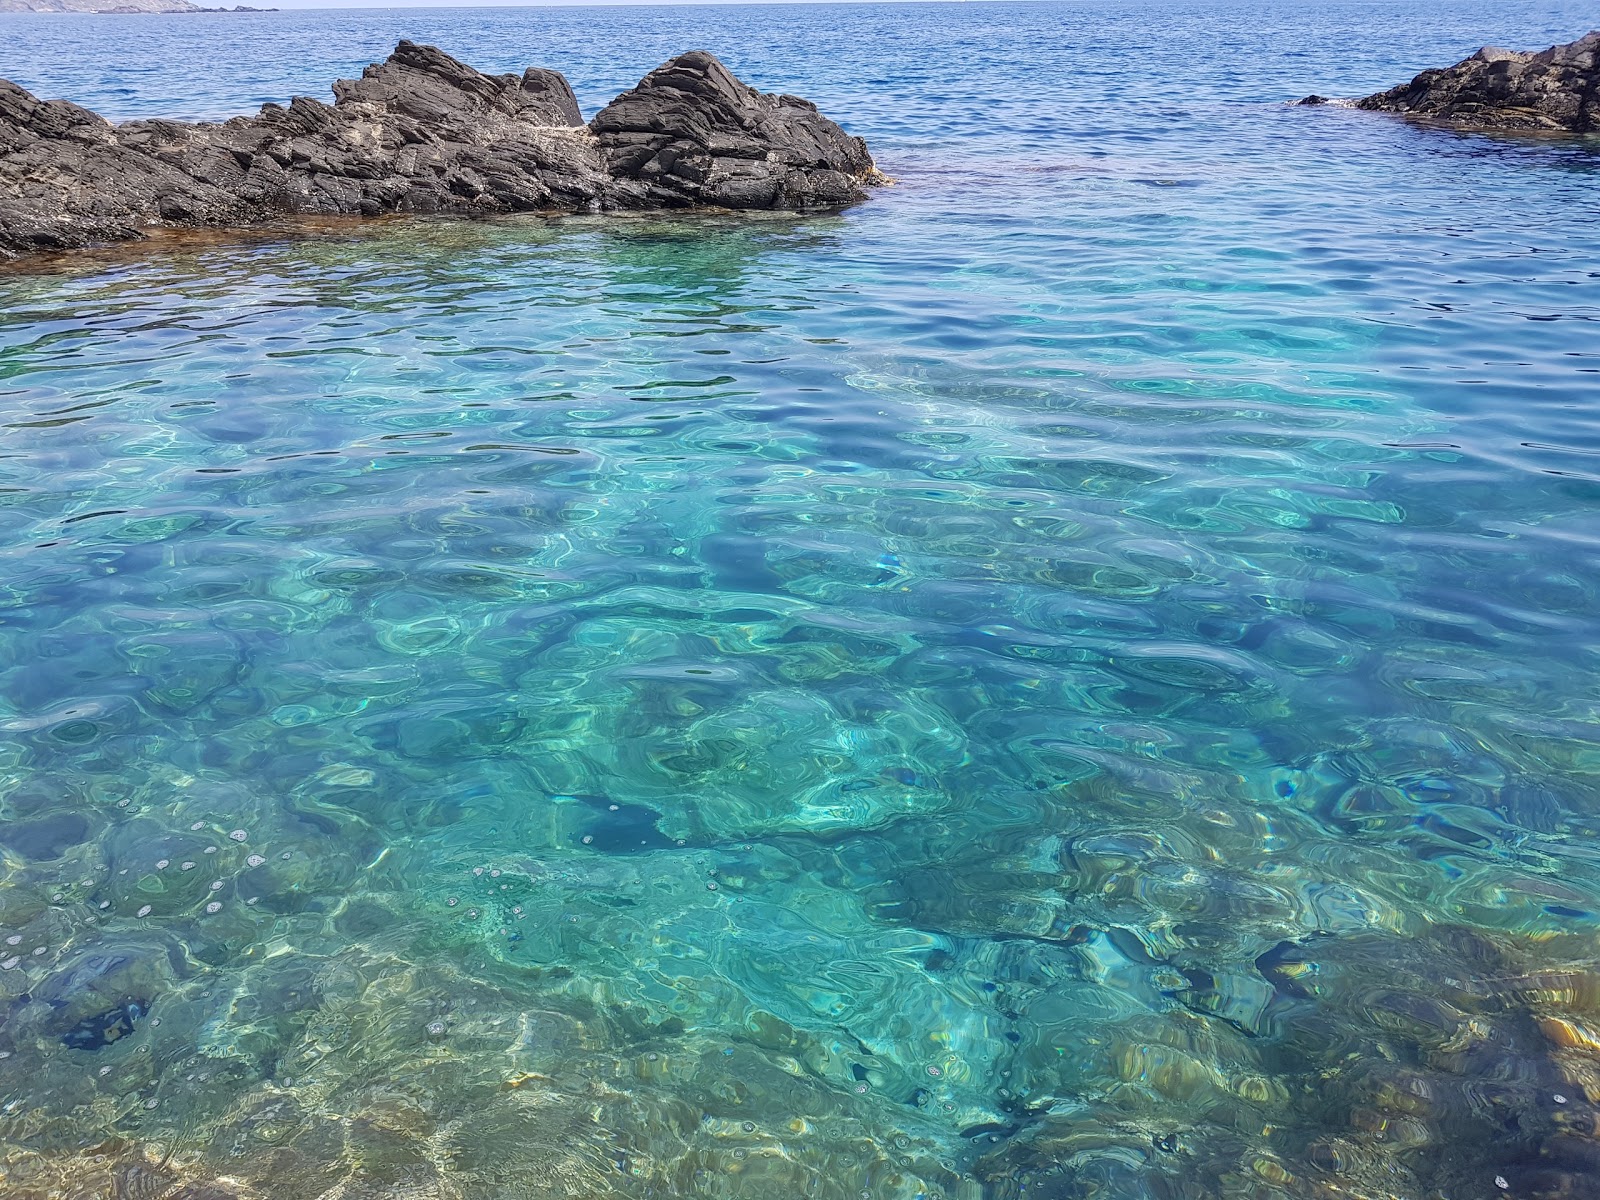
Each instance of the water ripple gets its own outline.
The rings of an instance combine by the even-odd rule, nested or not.
[[[30,1188],[161,1196],[188,1184],[264,1196],[809,1196],[989,1200],[1096,1194],[1475,1195],[1578,1195],[1589,1183],[1600,1032],[1595,786],[1600,630],[1592,143],[1457,135],[1285,98],[1370,91],[1488,41],[1542,46],[1583,26],[1575,7],[1320,5],[1315,12],[1190,0],[1168,5],[877,5],[626,10],[421,10],[184,19],[0,17],[0,74],[119,116],[222,116],[348,75],[404,34],[508,71],[549,45],[590,109],[670,53],[705,43],[762,86],[802,92],[869,139],[898,185],[843,215],[342,223],[95,252],[0,275],[0,1028],[2,1168]]]

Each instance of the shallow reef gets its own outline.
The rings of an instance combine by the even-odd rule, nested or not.
[[[1518,934],[1421,920],[1362,886],[1300,885],[1277,873],[1246,809],[1225,798],[1158,833],[1142,828],[1140,790],[1082,784],[1012,788],[1003,807],[964,811],[950,801],[961,763],[921,757],[922,776],[888,771],[815,830],[718,804],[706,775],[757,742],[727,729],[671,771],[700,773],[698,815],[542,788],[536,774],[500,762],[479,787],[516,799],[492,815],[460,794],[386,815],[377,798],[409,771],[405,792],[430,784],[407,758],[513,743],[516,726],[487,719],[414,730],[362,763],[326,764],[277,806],[198,763],[146,786],[184,799],[119,803],[94,831],[73,819],[71,775],[11,795],[0,911],[10,951],[0,965],[5,1066],[31,1082],[0,1120],[7,1195],[380,1196],[566,1197],[807,1195],[897,1197],[1457,1195],[1479,1193],[1498,1176],[1519,1196],[1583,1197],[1600,1147],[1600,982],[1586,937]],[[670,711],[622,717],[637,728],[693,727],[716,686],[686,677],[662,696]],[[760,749],[777,775],[802,778],[827,752],[796,736]],[[1308,803],[1276,818],[1313,855],[1320,814]],[[161,681],[192,698],[217,680],[189,659]],[[1530,875],[1520,885],[1548,906],[1570,900],[1565,886]]]

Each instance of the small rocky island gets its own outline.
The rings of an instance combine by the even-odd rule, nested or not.
[[[402,41],[387,60],[333,86],[334,105],[303,97],[218,124],[143,120],[115,126],[69,101],[43,101],[0,79],[0,258],[142,237],[154,227],[243,227],[294,215],[569,213],[697,207],[798,210],[837,207],[864,198],[863,187],[882,180],[865,145],[797,96],[763,94],[741,82],[707,51],[685,53],[656,69],[585,124],[571,87],[559,72],[532,67],[522,75],[486,76],[435,48]]]
[[[1600,31],[1593,31],[1576,41],[1531,54],[1487,47],[1452,67],[1424,71],[1408,83],[1356,101],[1356,107],[1436,120],[1471,129],[1537,130],[1585,133],[1600,131]]]

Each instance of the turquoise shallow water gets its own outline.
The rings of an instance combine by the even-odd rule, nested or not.
[[[758,86],[802,92],[869,141],[898,185],[837,216],[373,224],[85,255],[0,275],[0,1163],[6,1195],[198,1196],[1063,1198],[1594,1195],[1599,1093],[1600,688],[1599,146],[1462,135],[1284,99],[1375,90],[1490,41],[1539,47],[1587,28],[1577,5],[1161,5],[1109,3],[313,13],[244,18],[0,18],[0,75],[115,115],[222,116],[350,74],[401,35],[434,41],[483,68],[560,67],[590,109],[672,52],[707,45]]]

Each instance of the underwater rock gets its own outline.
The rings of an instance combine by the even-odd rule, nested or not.
[[[66,101],[42,101],[11,82],[0,80],[0,257],[141,237],[151,227],[245,226],[299,214],[374,216],[386,213],[494,214],[717,206],[736,209],[833,207],[864,198],[861,186],[881,180],[865,146],[797,97],[763,95],[739,81],[710,54],[696,50],[659,67],[585,127],[571,88],[558,72],[533,68],[521,75],[487,76],[432,47],[401,41],[387,61],[367,67],[361,79],[336,81],[332,106],[305,96],[218,124],[144,120],[113,126],[92,112]]]
[[[83,1019],[61,1036],[61,1044],[71,1049],[96,1051],[133,1034],[137,1023],[148,1011],[147,1002],[137,999],[128,999]]]
[[[217,1180],[187,1180],[175,1171],[161,1165],[154,1165],[144,1162],[119,1163],[111,1175],[111,1200],[238,1200],[247,1195],[236,1183]]]
[[[1027,1111],[1015,1135],[982,1144],[973,1168],[992,1200],[1032,1200],[1100,1194],[1168,1197],[1228,1194],[1241,1178],[1259,1195],[1493,1195],[1502,1190],[1537,1200],[1591,1196],[1600,1160],[1600,1114],[1589,1097],[1600,1095],[1600,1020],[1595,1019],[1597,987],[1583,965],[1551,966],[1564,953],[1547,945],[1458,927],[1430,927],[1401,936],[1382,930],[1280,941],[1257,955],[1254,969],[1276,992],[1263,1021],[1234,1023],[1220,998],[1246,995],[1228,974],[1186,969],[1185,1007],[1160,1016],[1123,1014],[1099,1022],[1071,1004],[1069,1019],[1051,1022],[1048,994],[1025,1000],[1034,1031],[1007,1067],[1008,1090],[1026,1095]],[[1084,1099],[1083,1080],[1109,1076],[1121,1085]],[[1522,956],[1532,952],[1543,966],[1529,971]],[[1574,939],[1569,952],[1587,956],[1586,942]]]
[[[612,854],[628,854],[679,846],[681,843],[665,836],[657,826],[663,814],[645,805],[612,802],[604,797],[579,797],[597,815],[586,823],[577,838],[581,844],[595,851]]]
[[[117,1165],[112,1175],[112,1196],[117,1200],[161,1200],[177,1186],[176,1176],[162,1168],[142,1162],[129,1162]]]
[[[37,984],[32,995],[43,1031],[70,1048],[97,1050],[132,1033],[154,1000],[170,991],[181,974],[182,953],[175,946],[154,941],[109,939],[75,956]]]
[[[1424,71],[1410,82],[1356,101],[1359,108],[1435,119],[1466,128],[1584,132],[1600,131],[1600,33],[1598,29],[1571,43],[1532,53],[1486,47],[1452,67]]]
[[[0,844],[31,861],[46,861],[58,858],[68,850],[89,839],[91,831],[90,823],[83,815],[73,812],[56,812],[30,820],[6,822],[0,833]]]

